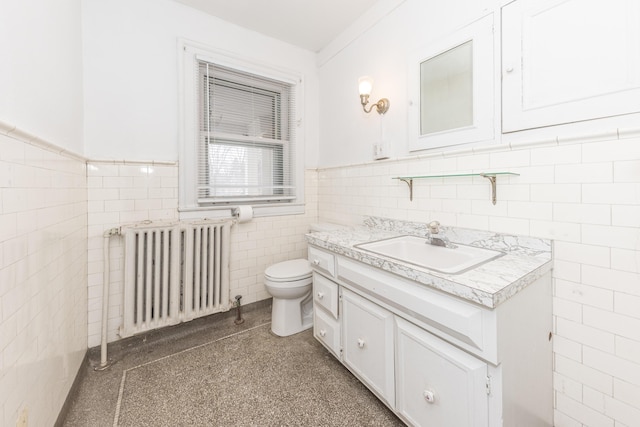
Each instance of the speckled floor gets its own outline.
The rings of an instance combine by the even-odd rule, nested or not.
[[[402,426],[402,422],[392,413],[314,339],[310,330],[285,338],[275,336],[270,331],[270,304],[260,303],[245,307],[243,325],[234,325],[234,313],[225,313],[119,342],[109,347],[110,359],[117,362],[104,371],[96,371],[90,366],[84,367],[85,375],[63,425],[68,426],[387,426]],[[97,365],[99,354],[98,349],[90,354],[90,360]]]

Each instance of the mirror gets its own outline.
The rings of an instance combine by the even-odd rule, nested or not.
[[[408,147],[410,152],[494,140],[495,84],[497,77],[494,72],[494,54],[493,15],[490,14],[446,36],[436,40],[415,51],[409,58],[408,70],[409,110],[409,138]]]
[[[420,134],[424,135],[466,127],[473,125],[473,39],[420,63]]]

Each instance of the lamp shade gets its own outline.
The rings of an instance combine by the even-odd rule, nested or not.
[[[363,76],[358,79],[359,87],[359,94],[362,95],[367,95],[367,96],[371,94],[373,84],[373,80],[371,77],[367,76]]]

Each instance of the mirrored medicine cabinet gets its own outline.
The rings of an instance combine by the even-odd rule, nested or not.
[[[421,49],[411,56],[409,65],[409,97],[410,103],[409,116],[410,151],[416,151],[488,140],[494,136],[494,78],[493,15],[489,15],[463,28],[448,36]]]

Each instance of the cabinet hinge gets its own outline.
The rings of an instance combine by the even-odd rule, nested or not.
[[[492,377],[488,376],[486,378],[486,384],[485,382],[486,389],[486,393],[487,395],[491,395],[491,378]]]

